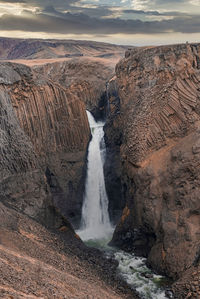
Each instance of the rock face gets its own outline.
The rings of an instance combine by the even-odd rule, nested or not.
[[[47,63],[43,65],[39,65],[33,66],[33,69],[42,76],[47,78],[52,81],[57,83],[65,88],[68,87],[72,93],[85,103],[87,109],[91,111],[95,115],[96,119],[101,119],[105,117],[105,114],[107,102],[107,95],[106,84],[112,77],[114,73],[114,69],[116,60],[108,63],[103,60],[79,59],[80,60],[64,61],[52,63]]]
[[[116,78],[115,76],[109,81],[108,85],[107,96],[108,100],[107,109],[107,119],[105,127],[105,140],[107,148],[106,163],[105,161],[104,169],[106,188],[109,200],[109,212],[113,223],[115,224],[119,221],[126,203],[125,196],[123,196],[123,187],[121,183],[121,176],[120,153],[120,147],[122,144],[122,138],[123,132],[121,123],[120,118],[120,100],[118,96]]]
[[[11,99],[5,84],[15,84],[20,78],[18,72],[13,71],[12,66],[1,65],[1,83],[3,82],[0,87],[0,109],[1,113],[0,126],[1,138],[0,183],[0,197],[2,201],[38,220],[45,219],[47,211],[46,207],[50,204],[50,194],[44,174],[42,172],[37,160],[36,154],[29,139],[25,134],[20,126],[13,109]]]
[[[10,198],[17,198],[18,194],[26,201],[27,196],[26,192],[30,193],[30,202],[34,211],[35,207],[33,197],[37,197],[37,204],[42,205],[41,201],[49,191],[47,187],[43,183],[48,184],[54,200],[54,204],[59,208],[63,215],[68,217],[76,222],[76,219],[80,218],[80,213],[82,202],[82,196],[84,184],[83,179],[84,174],[83,171],[85,162],[87,145],[90,137],[90,132],[84,103],[75,96],[71,94],[70,90],[65,89],[58,85],[34,75],[30,68],[15,64],[2,64],[0,70],[2,97],[2,112],[9,108],[9,113],[4,112],[7,124],[1,123],[4,130],[10,126],[13,131],[14,137],[10,136],[9,130],[5,134],[9,135],[5,139],[5,145],[2,151],[3,162],[2,169],[4,174],[2,180],[7,181],[10,186],[6,186],[3,182],[4,190]],[[26,188],[26,181],[20,178],[18,183],[16,183],[16,177],[12,174],[19,173],[29,173],[30,188]],[[35,185],[31,186],[31,179],[38,182]],[[26,209],[26,203],[21,203],[22,209]],[[10,155],[10,161],[14,160],[11,166],[8,160],[8,155]],[[9,150],[8,146],[12,141],[13,147]],[[18,151],[21,162],[16,159]],[[21,191],[15,189],[16,184]],[[17,116],[17,119],[14,114],[13,107]],[[13,138],[13,140],[6,141],[9,138]],[[37,180],[33,176],[38,176]],[[37,171],[39,167],[41,171]],[[19,200],[15,201],[19,204]]]
[[[128,250],[147,256],[149,265],[155,269],[176,279],[181,276],[190,266],[199,264],[200,234],[200,204],[199,200],[200,180],[199,160],[200,154],[200,46],[195,44],[178,45],[139,49],[126,52],[126,57],[116,66],[116,81],[120,103],[120,114],[116,114],[115,108],[110,117],[112,125],[107,127],[107,137],[113,145],[117,142],[113,139],[121,127],[123,136],[120,142],[121,171],[123,195],[126,199],[126,205],[121,220],[116,229],[113,238],[112,243]]]

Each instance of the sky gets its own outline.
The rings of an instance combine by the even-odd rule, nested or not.
[[[0,37],[40,38],[73,39],[91,40],[114,43],[125,45],[134,45],[138,46],[147,45],[168,44],[184,42],[200,42],[200,0],[92,0],[0,0]]]

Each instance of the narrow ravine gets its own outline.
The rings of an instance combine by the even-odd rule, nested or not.
[[[166,299],[164,288],[162,286],[165,279],[162,276],[154,274],[146,265],[146,259],[139,257],[137,257],[133,254],[129,254],[121,250],[107,246],[112,236],[114,229],[111,223],[108,211],[108,199],[105,186],[105,181],[103,169],[105,161],[106,149],[104,139],[104,131],[103,129],[105,122],[101,121],[96,122],[91,113],[87,111],[88,120],[90,125],[92,137],[88,148],[87,171],[84,200],[82,210],[81,226],[77,233],[88,246],[96,247],[103,251],[107,257],[113,256],[119,263],[118,269],[119,275],[124,280],[134,289],[140,294],[141,298],[148,299]]]

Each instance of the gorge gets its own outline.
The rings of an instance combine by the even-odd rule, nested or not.
[[[85,298],[89,294],[95,298],[137,298],[137,294],[116,277],[117,265],[111,258],[105,259],[98,250],[86,247],[75,232],[70,222],[76,230],[80,228],[82,216],[86,227],[93,228],[96,234],[95,222],[105,233],[104,224],[111,233],[110,219],[113,225],[117,225],[112,238],[111,244],[128,252],[127,256],[134,253],[147,259],[147,265],[157,272],[173,279],[172,290],[174,298],[198,298],[200,294],[200,241],[199,230],[200,226],[199,201],[199,154],[200,44],[183,44],[180,45],[126,49],[125,57],[117,63],[121,54],[125,49],[116,48],[115,58],[83,57],[69,59],[57,58],[54,50],[54,61],[39,61],[24,60],[23,53],[15,57],[12,50],[12,59],[21,58],[19,62],[5,61],[0,62],[0,125],[1,147],[0,174],[1,224],[0,245],[3,275],[0,290],[2,298],[10,296],[17,298],[38,298],[43,296],[47,298]],[[101,206],[89,204],[83,200],[83,195],[94,203],[91,194],[95,194],[94,178],[97,174],[101,188],[95,199],[102,199]],[[104,146],[101,141],[104,133],[107,155],[103,158]],[[88,168],[91,162],[92,172],[86,176],[88,156]],[[90,147],[94,147],[99,158],[94,158]],[[6,49],[5,44],[12,48],[7,39],[4,43],[4,61]],[[30,275],[24,280],[24,267]],[[99,121],[107,116],[103,134],[103,122]],[[97,222],[88,217],[88,208],[93,208],[89,213]],[[99,210],[104,210],[105,220],[99,214]],[[86,109],[92,113],[89,117],[89,126]],[[58,281],[58,285],[52,285],[52,280]],[[91,138],[90,127],[92,126],[93,143]],[[113,68],[117,62],[116,73]],[[105,183],[101,178],[105,174]],[[38,268],[41,279],[38,280]],[[87,216],[83,213],[87,210]]]

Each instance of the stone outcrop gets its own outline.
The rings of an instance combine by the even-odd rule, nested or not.
[[[1,114],[0,123],[1,140],[0,181],[0,199],[8,205],[9,204],[16,209],[29,215],[37,220],[46,219],[45,214],[49,211],[45,208],[50,204],[50,194],[44,174],[42,172],[37,159],[36,154],[30,141],[21,128],[13,109],[11,99],[7,89],[5,85],[16,83],[20,78],[19,74],[13,70],[12,66],[1,65],[0,107]]]
[[[7,123],[1,123],[5,131],[10,126],[13,131],[14,137],[11,136],[9,130],[3,133],[8,135],[5,139],[5,146],[2,150],[3,164],[2,166],[3,182],[5,198],[9,197],[14,200],[19,197],[25,201],[20,203],[23,210],[27,209],[26,202],[28,197],[33,210],[37,205],[42,205],[42,198],[48,196],[49,190],[53,197],[54,203],[64,215],[76,222],[80,217],[84,184],[83,180],[87,146],[90,136],[90,132],[84,103],[80,100],[68,90],[63,88],[57,84],[43,79],[39,76],[35,76],[32,70],[28,67],[16,64],[1,64],[1,90],[2,110],[5,115]],[[18,173],[23,173],[23,177],[28,174],[28,184],[26,187],[26,180],[20,177],[17,183]],[[32,187],[31,180],[37,182]],[[35,205],[33,197],[37,199]],[[15,201],[19,206],[19,200]],[[12,147],[7,146],[12,143]],[[9,186],[4,183],[8,182]],[[19,190],[14,186],[18,186]],[[7,113],[5,109],[9,110]]]
[[[200,225],[199,201],[200,179],[199,163],[200,155],[199,144],[200,132],[200,47],[197,43],[137,49],[126,52],[126,57],[116,66],[116,82],[119,99],[120,113],[116,114],[116,109],[111,110],[110,120],[112,125],[107,128],[107,138],[113,144],[117,143],[114,139],[122,129],[121,145],[117,145],[120,149],[121,166],[118,171],[121,171],[122,183],[122,193],[126,199],[126,205],[121,220],[116,229],[111,243],[126,249],[148,257],[148,264],[158,271],[176,279],[182,276],[185,271],[195,264],[199,264],[200,237],[199,233]]]

